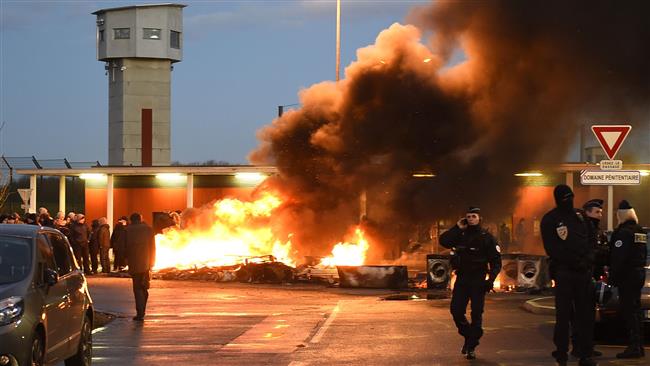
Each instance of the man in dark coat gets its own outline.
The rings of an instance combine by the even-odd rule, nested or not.
[[[150,285],[151,271],[155,263],[155,242],[152,228],[142,221],[142,216],[138,213],[133,213],[130,218],[132,223],[126,228],[124,236],[126,245],[126,257],[128,262],[129,272],[132,278],[133,288],[137,313],[133,320],[138,321],[143,321],[144,319],[148,297],[148,290]]]
[[[457,274],[450,307],[451,314],[460,334],[466,339],[460,353],[466,354],[467,359],[475,359],[475,350],[483,333],[482,320],[486,293],[493,289],[495,280],[501,269],[501,262],[500,249],[495,238],[486,230],[481,227],[480,211],[479,207],[470,207],[464,218],[458,221],[456,225],[441,235],[439,241],[443,247],[451,249],[453,253],[452,265]],[[471,300],[471,324],[466,317],[467,305]]]
[[[91,262],[92,272],[93,274],[97,274],[99,265],[99,256],[100,252],[99,249],[99,245],[97,241],[97,237],[99,225],[99,219],[93,219],[91,225],[91,233],[89,241],[89,250]]]
[[[590,239],[594,248],[594,279],[599,280],[604,274],[604,267],[609,264],[609,245],[607,237],[600,225],[602,217],[603,207],[604,200],[600,199],[592,199],[583,204],[583,210],[588,223],[590,224],[591,233],[590,234]]]
[[[83,269],[86,275],[91,274],[91,269],[89,247],[89,240],[91,232],[90,228],[86,224],[86,220],[84,214],[77,214],[74,221],[70,224],[70,239],[77,262]]]
[[[109,252],[111,244],[110,237],[110,228],[105,217],[103,217],[98,219],[98,227],[96,231],[96,239],[100,254],[100,260],[103,273],[110,273],[110,261]]]
[[[128,224],[128,219],[126,216],[122,216],[118,221],[114,229],[110,239],[113,250],[114,258],[113,271],[119,271],[123,270],[126,265],[126,246],[123,236],[125,232],[126,228]]]
[[[593,246],[589,239],[590,233],[590,228],[584,217],[573,205],[574,194],[569,186],[561,184],[555,187],[554,196],[556,207],[545,214],[542,219],[540,228],[545,250],[550,259],[551,276],[556,282],[555,293],[556,322],[554,332],[554,341],[556,349],[552,354],[559,365],[566,365],[568,360],[569,337],[571,313],[575,310],[575,325],[577,332],[577,343],[579,347],[577,353],[580,358],[579,366],[592,366],[598,364],[592,359],[593,349],[594,317],[595,309],[593,300],[594,290],[592,275],[594,252]]]
[[[643,338],[643,319],[640,306],[641,291],[645,282],[645,270],[647,251],[647,234],[638,223],[638,220],[634,208],[624,199],[619,205],[617,212],[619,225],[612,234],[610,242],[611,254],[610,277],[610,284],[619,288],[619,311],[624,317],[629,336],[629,343],[624,351],[616,355],[617,358],[639,358],[644,357]]]
[[[601,199],[591,199],[583,204],[582,209],[587,223],[590,230],[589,235],[589,240],[594,249],[594,260],[593,277],[597,282],[604,274],[604,268],[609,262],[609,252],[607,236],[600,227],[600,222],[602,218],[603,206],[604,201]],[[578,331],[575,320],[575,311],[572,311],[571,320],[571,340],[573,347],[571,355],[579,358]],[[597,357],[602,356],[602,352],[593,349],[592,356]],[[595,298],[593,306],[595,307]]]

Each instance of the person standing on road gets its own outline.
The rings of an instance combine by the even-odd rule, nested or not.
[[[100,260],[102,269],[102,273],[110,273],[110,261],[109,252],[111,243],[110,238],[110,228],[105,217],[98,218],[98,226],[97,230],[96,239],[99,249],[100,255]]]
[[[567,365],[568,355],[571,313],[575,311],[575,327],[577,331],[577,353],[580,358],[579,366],[593,366],[598,364],[592,359],[593,349],[594,315],[594,288],[592,276],[594,249],[589,239],[590,229],[586,220],[580,212],[573,207],[574,194],[569,186],[563,184],[555,187],[554,196],[556,207],[545,214],[541,222],[541,233],[545,250],[550,259],[551,274],[556,283],[555,294],[556,322],[554,332],[554,343],[557,349],[551,353],[559,365]]]
[[[443,247],[453,249],[452,266],[457,274],[450,307],[451,314],[460,334],[466,339],[460,352],[466,355],[466,359],[476,359],[475,350],[483,333],[482,320],[486,293],[493,289],[495,280],[501,269],[501,262],[500,249],[495,238],[481,226],[480,207],[470,207],[463,219],[459,220],[455,226],[441,235],[439,241]],[[466,317],[467,305],[471,300],[471,324]]]
[[[591,234],[590,239],[594,248],[594,267],[593,276],[595,280],[599,280],[605,273],[604,269],[609,263],[610,250],[607,236],[600,226],[600,222],[602,218],[603,206],[604,200],[600,199],[593,199],[586,202],[583,206],[583,210],[589,224],[590,224]]]
[[[91,225],[91,233],[89,241],[89,250],[91,262],[92,270],[92,274],[97,274],[99,265],[99,261],[100,251],[99,244],[97,240],[97,237],[99,225],[99,219],[93,219]]]
[[[619,311],[624,317],[629,337],[629,343],[624,351],[616,355],[617,358],[639,358],[644,357],[643,338],[643,330],[642,325],[643,319],[640,306],[641,291],[645,282],[645,270],[647,251],[647,235],[640,225],[634,209],[627,200],[622,200],[619,205],[617,212],[619,225],[612,234],[610,242],[611,254],[610,277],[610,284],[619,288]]]
[[[594,249],[594,260],[593,277],[597,282],[604,273],[604,268],[609,262],[609,253],[607,237],[600,227],[600,223],[602,216],[602,206],[604,202],[602,199],[592,199],[583,204],[582,210],[589,228],[589,239],[591,244]],[[575,357],[579,357],[578,330],[575,319],[575,309],[573,309],[571,315],[571,340],[572,346],[571,355]],[[594,349],[592,353],[593,358],[602,356],[602,352],[598,351]],[[592,306],[595,308],[595,298]]]
[[[91,274],[91,269],[89,247],[89,239],[91,232],[90,228],[86,224],[86,220],[84,214],[77,214],[74,221],[70,224],[70,239],[77,262],[83,269],[86,275]]]
[[[132,223],[127,227],[123,236],[126,244],[126,256],[128,263],[129,273],[132,277],[133,291],[135,299],[136,309],[136,315],[132,320],[139,321],[143,321],[144,319],[148,297],[148,290],[150,286],[151,272],[155,262],[155,243],[153,229],[142,221],[142,216],[138,213],[133,213],[130,218]]]
[[[123,270],[126,265],[126,244],[123,236],[125,232],[126,228],[128,224],[128,218],[122,215],[115,226],[112,234],[110,239],[113,250],[114,259],[113,270],[117,272]]]

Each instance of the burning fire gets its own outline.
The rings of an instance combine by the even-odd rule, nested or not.
[[[351,243],[343,242],[336,244],[332,251],[332,255],[321,260],[320,265],[328,267],[341,266],[358,266],[364,264],[366,257],[366,253],[369,247],[368,241],[365,239],[363,231],[359,228],[355,229],[356,243]]]
[[[242,264],[246,258],[269,255],[273,255],[276,260],[295,267],[295,254],[290,239],[283,241],[276,238],[269,224],[269,219],[275,210],[282,204],[282,200],[276,196],[267,192],[258,199],[248,202],[232,199],[225,199],[215,202],[208,213],[210,217],[201,217],[208,220],[208,226],[189,222],[185,228],[173,227],[166,229],[163,234],[156,235],[156,244],[157,248],[155,269],[171,268],[186,269],[204,267],[215,267]],[[324,258],[319,266],[331,267],[339,265],[363,265],[369,245],[362,230],[357,227],[355,234],[354,243],[342,242],[335,245],[331,256]]]
[[[208,267],[234,265],[242,263],[245,258],[272,254],[277,260],[289,265],[295,265],[292,256],[292,248],[290,240],[283,242],[275,237],[267,222],[274,209],[280,206],[282,202],[279,198],[269,193],[264,193],[261,198],[250,202],[245,202],[235,199],[225,199],[218,201],[213,205],[210,219],[211,223],[207,228],[190,225],[184,229],[173,227],[156,236],[157,251],[155,269],[174,267],[182,269],[207,266]]]

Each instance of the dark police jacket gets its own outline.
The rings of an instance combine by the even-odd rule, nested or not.
[[[590,273],[592,272],[594,257],[594,248],[593,243],[590,239],[593,235],[589,224],[581,213],[577,210],[566,211],[555,208],[545,214],[542,219],[540,227],[543,242],[546,253],[550,257],[551,275],[553,276],[556,271],[561,270]]]
[[[501,269],[501,260],[500,249],[495,238],[488,232],[479,226],[474,229],[470,227],[464,230],[456,225],[441,235],[439,241],[442,246],[449,249],[454,249],[454,266],[456,270],[458,283],[483,283],[486,274],[489,274],[489,280],[494,282]]]
[[[640,225],[633,220],[628,220],[618,226],[612,234],[610,242],[611,261],[610,266],[610,283],[616,286],[626,283],[633,283],[638,284],[639,277],[645,275],[645,270],[647,251],[646,247],[647,241],[647,235]]]
[[[600,276],[604,274],[604,267],[609,265],[610,256],[609,243],[606,235],[603,230],[600,229],[600,220],[588,217],[585,213],[584,217],[590,229],[589,239],[594,250],[594,278],[598,281]]]
[[[155,263],[155,255],[156,251],[153,229],[144,223],[128,225],[123,236],[126,247],[126,257],[128,261],[128,270],[130,274],[143,273],[150,271],[153,267]]]

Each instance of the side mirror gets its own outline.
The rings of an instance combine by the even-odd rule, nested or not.
[[[55,271],[51,269],[45,269],[44,274],[44,281],[48,286],[52,286],[56,284],[58,281],[58,273]]]

